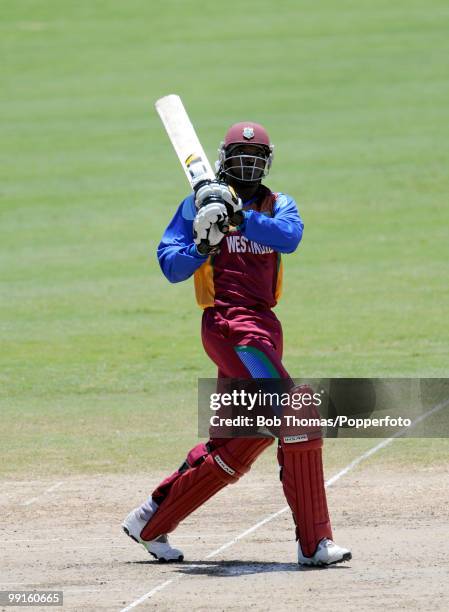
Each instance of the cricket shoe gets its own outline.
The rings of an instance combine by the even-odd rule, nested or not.
[[[339,546],[331,540],[327,538],[323,538],[318,545],[315,554],[311,557],[307,557],[303,555],[300,545],[298,541],[298,564],[306,566],[327,566],[346,561],[349,561],[352,557],[351,552],[347,549]]]
[[[149,541],[143,540],[140,536],[141,532],[148,521],[141,518],[139,508],[136,508],[128,514],[122,524],[123,531],[131,538],[138,543],[141,543],[148,552],[156,559],[160,562],[181,562],[184,558],[183,552],[170,546],[167,534],[160,535],[157,539]]]

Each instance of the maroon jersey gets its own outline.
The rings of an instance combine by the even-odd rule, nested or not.
[[[211,306],[242,306],[270,308],[276,304],[280,295],[282,278],[282,267],[280,254],[271,247],[262,245],[246,237],[240,231],[236,230],[228,233],[221,242],[219,254],[212,256],[196,271],[194,276],[196,296],[200,306],[204,308]],[[261,187],[259,197],[244,210],[252,209],[270,217],[274,216],[274,208],[277,196],[266,187]]]

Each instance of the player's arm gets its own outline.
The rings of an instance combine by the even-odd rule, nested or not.
[[[295,201],[291,197],[284,194],[279,194],[275,204],[273,217],[268,217],[263,214],[253,210],[244,211],[244,220],[240,228],[243,235],[249,239],[265,246],[268,246],[281,253],[290,253],[295,251],[301,240],[303,232],[304,225],[297,208]]]
[[[168,280],[173,283],[180,282],[189,278],[207,259],[207,255],[201,255],[198,251],[193,238],[193,221],[195,214],[195,208],[193,195],[190,195],[182,202],[164,233],[157,250],[157,255],[160,267]]]
[[[218,252],[220,244],[229,227],[226,204],[219,200],[207,203],[197,210],[193,194],[183,201],[165,232],[157,252],[159,262],[162,270],[170,282],[178,282],[188,279],[204,262],[209,254]]]

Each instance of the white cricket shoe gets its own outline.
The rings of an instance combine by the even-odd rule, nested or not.
[[[323,538],[318,545],[315,554],[311,557],[307,557],[303,555],[300,545],[298,541],[298,562],[300,565],[311,566],[326,566],[351,560],[352,556],[351,552],[347,549],[339,546],[329,539]]]
[[[143,540],[140,536],[142,530],[148,522],[140,517],[139,507],[128,514],[122,524],[123,531],[131,538],[138,543],[141,543],[150,554],[160,562],[171,562],[176,561],[181,562],[184,558],[182,551],[171,547],[166,534],[161,535],[157,539],[150,541]]]

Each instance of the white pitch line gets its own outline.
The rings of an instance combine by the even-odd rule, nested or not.
[[[396,439],[402,436],[408,431],[414,428],[424,420],[448,406],[449,406],[449,399],[438,404],[422,415],[417,418],[408,426],[401,429],[392,436],[382,441],[363,453],[332,477],[325,482],[325,487],[328,488],[353,469],[359,464],[380,450],[388,446]],[[280,510],[268,516],[238,535],[234,538],[205,556],[205,560],[211,559],[237,542],[251,533],[255,531],[265,524],[289,510],[288,505]],[[161,583],[121,610],[119,612],[127,612],[145,601],[174,582],[189,574],[178,574],[172,578]],[[194,568],[199,566],[195,564],[185,564],[184,567],[189,567]]]
[[[22,503],[23,506],[27,506],[32,504],[39,499],[44,495],[52,492],[58,488],[63,484],[63,481],[59,481],[61,482],[56,483],[45,490],[40,494],[34,497],[29,499]]]
[[[164,582],[154,588],[150,591],[139,598],[120,611],[121,612],[126,612],[134,608],[148,599],[154,595],[154,594],[163,589],[167,586],[172,583],[180,577],[177,576]]]
[[[207,555],[205,557],[206,560],[214,557],[234,544],[251,533],[255,531],[265,524],[269,522],[275,518],[286,512],[289,507],[287,505],[286,507],[268,516],[254,525],[235,537],[231,540]]]
[[[408,426],[401,429],[392,436],[382,441],[370,449],[354,460],[339,472],[328,480],[326,483],[326,487],[330,486],[341,477],[350,471],[360,463],[374,454],[392,443],[396,439],[403,436],[407,431],[413,429],[424,420],[443,409],[449,406],[449,399],[438,404],[422,415],[418,417]]]

